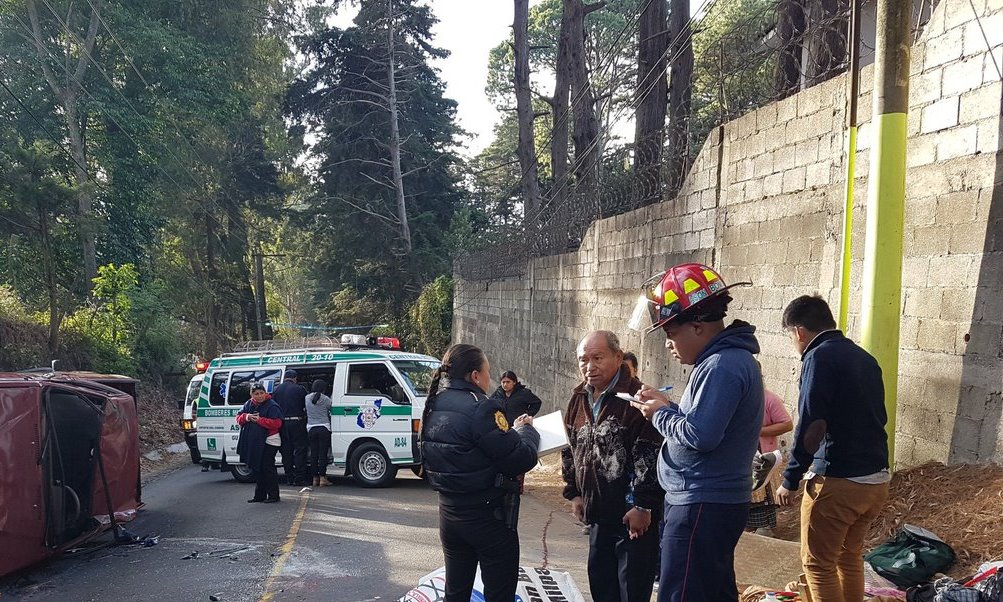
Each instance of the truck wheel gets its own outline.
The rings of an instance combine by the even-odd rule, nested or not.
[[[397,467],[392,464],[382,446],[377,443],[369,442],[361,445],[354,450],[351,459],[351,468],[353,476],[358,483],[365,487],[386,487],[396,478]]]
[[[256,482],[256,479],[249,467],[245,465],[231,465],[230,470],[232,475],[235,480],[241,483],[252,483]]]

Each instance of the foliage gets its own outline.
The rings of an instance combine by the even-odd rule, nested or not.
[[[761,105],[764,99],[772,98],[775,60],[764,60],[773,51],[766,47],[765,40],[776,18],[773,9],[777,4],[770,0],[734,0],[715,4],[713,9],[703,18],[693,36],[694,65],[693,86],[693,114],[690,126],[691,153],[698,153],[705,138],[714,127]]]
[[[393,30],[402,144],[401,164],[413,247],[410,253],[404,250],[397,235],[399,230],[386,141],[390,139],[390,117],[386,100],[387,90],[388,22],[385,2],[363,0],[353,26],[343,29],[332,27],[301,39],[300,48],[312,65],[291,87],[287,107],[303,131],[313,131],[318,139],[312,152],[318,166],[313,194],[304,199],[303,228],[307,231],[314,260],[311,268],[318,304],[328,304],[329,323],[343,319],[340,306],[330,307],[331,300],[350,290],[385,321],[403,315],[426,283],[451,269],[452,251],[448,234],[453,216],[463,199],[458,173],[459,160],[453,151],[459,130],[455,123],[456,103],[443,96],[444,86],[429,61],[447,54],[432,45],[431,29],[436,21],[430,9],[414,0],[394,2]],[[361,318],[360,311],[347,314]]]
[[[453,280],[446,276],[440,276],[425,287],[410,311],[410,319],[413,326],[412,338],[418,343],[417,350],[435,357],[442,357],[450,344],[453,307]]]
[[[0,91],[0,110],[9,125],[0,136],[0,234],[6,243],[0,251],[0,282],[9,285],[32,313],[49,310],[42,321],[53,326],[48,341],[58,356],[108,358],[128,347],[137,371],[176,371],[181,356],[214,352],[248,333],[254,315],[248,256],[253,245],[267,241],[270,232],[251,230],[251,222],[276,218],[284,196],[283,173],[292,173],[299,142],[286,132],[281,103],[290,78],[286,70],[291,29],[323,20],[324,8],[306,9],[289,0],[193,0],[180,3],[151,0],[105,0],[98,2],[13,0],[0,6],[0,69],[11,92]],[[131,265],[134,291],[96,292],[90,299],[82,273],[80,243],[85,231],[95,234],[98,264]],[[48,85],[45,70],[66,81],[78,63],[87,66],[74,107],[76,122],[66,111],[67,102]],[[67,153],[70,125],[82,130],[85,162],[81,165]],[[101,17],[93,50],[86,53],[80,43],[96,9]],[[76,201],[90,195],[94,209],[86,215]],[[69,315],[65,338],[55,339],[65,315]],[[33,5],[37,19],[38,40],[29,16]],[[129,330],[123,325],[132,319],[143,327]],[[75,177],[81,167],[87,170],[85,183]],[[88,350],[61,349],[78,343]],[[286,177],[292,187],[302,182]]]

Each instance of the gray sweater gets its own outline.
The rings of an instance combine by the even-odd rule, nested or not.
[[[309,393],[306,398],[307,429],[317,426],[324,426],[330,430],[332,401],[330,397],[322,394],[315,404],[313,401],[315,393]]]

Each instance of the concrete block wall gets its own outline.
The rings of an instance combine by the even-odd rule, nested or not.
[[[524,277],[501,281],[457,281],[453,339],[482,345],[497,372],[513,368],[551,407],[562,407],[578,381],[574,346],[589,329],[608,328],[620,334],[625,348],[639,352],[643,380],[682,388],[689,371],[668,360],[662,335],[644,337],[625,328],[641,282],[656,272],[681,261],[703,261],[719,268],[727,281],[752,280],[753,286],[735,291],[732,315],[757,324],[767,385],[795,408],[800,364],[779,324],[783,306],[797,295],[819,292],[836,310],[846,170],[846,80],[842,76],[755,111],[711,133],[677,198],[593,224],[577,252],[530,260]],[[978,0],[974,13],[968,0],[942,0],[912,51],[907,190],[896,461],[901,467],[933,460],[950,462],[1003,461],[1003,161],[1000,148],[1002,86],[996,64],[1003,68],[1003,0]],[[872,75],[869,67],[862,73],[852,249],[853,269],[849,335],[857,339],[869,161]]]

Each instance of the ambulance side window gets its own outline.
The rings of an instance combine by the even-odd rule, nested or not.
[[[252,384],[259,383],[264,385],[270,393],[274,385],[278,383],[280,372],[279,370],[259,370],[255,371],[234,371],[231,377],[227,393],[227,405],[242,405],[250,399],[250,388]]]
[[[221,406],[225,404],[227,387],[227,381],[230,373],[226,371],[214,373],[211,380],[209,395],[209,402],[211,406]]]
[[[396,403],[407,403],[403,389],[391,373],[385,364],[357,364],[349,366],[348,383],[346,395],[367,396],[383,396],[387,397]]]

